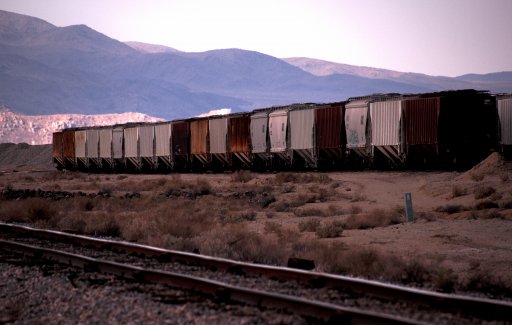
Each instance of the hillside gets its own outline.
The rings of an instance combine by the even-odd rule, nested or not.
[[[93,115],[71,114],[47,115],[36,115],[34,116],[15,113],[5,107],[0,107],[0,143],[26,143],[35,145],[48,144],[52,142],[52,133],[58,130],[71,127],[120,124],[130,122],[152,122],[160,120],[144,114],[138,113],[107,114]]]

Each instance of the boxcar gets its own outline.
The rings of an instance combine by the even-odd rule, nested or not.
[[[344,103],[338,103],[318,105],[315,110],[315,124],[316,146],[319,163],[325,166],[337,166],[342,162],[344,155],[346,140],[344,130]]]
[[[217,167],[224,167],[231,168],[232,164],[231,156],[229,152],[228,143],[228,117],[224,116],[222,117],[211,117],[209,120],[209,126],[210,138],[209,136],[210,153],[212,157],[212,163]]]
[[[111,169],[114,165],[112,149],[113,131],[113,127],[105,127],[100,129],[99,130],[99,152],[100,166],[103,168],[107,168]]]
[[[191,162],[193,166],[203,168],[209,166],[211,162],[211,158],[209,152],[209,122],[208,118],[198,118],[190,121],[190,150]]]
[[[258,165],[263,165],[267,166],[270,159],[270,149],[268,129],[268,118],[269,110],[260,110],[262,111],[255,112],[250,115],[250,131],[252,150],[252,155],[255,162],[255,166],[258,167]]]
[[[113,128],[112,133],[112,157],[114,165],[114,168],[125,168],[126,166],[124,159],[124,133],[123,126],[118,125]]]
[[[251,142],[251,128],[250,130],[251,118],[250,113],[242,113],[240,114],[233,114],[229,116],[228,127],[229,125],[229,132],[228,136],[229,140],[229,151],[233,156],[234,160],[233,163],[237,166],[252,167]]]
[[[124,157],[127,168],[131,169],[133,168],[137,170],[141,170],[141,162],[139,158],[139,132],[138,134],[139,129],[137,126],[125,127],[123,131],[124,141]]]
[[[154,156],[155,158],[154,151],[155,129],[153,124],[138,125],[139,147],[139,156],[142,169],[143,168],[154,169],[155,165]]]
[[[371,129],[368,123],[368,115],[370,99],[364,99],[360,100],[354,100],[349,102],[345,107],[345,124],[347,144],[347,149],[350,153],[354,153],[363,158],[370,158],[371,154]]]
[[[86,130],[86,151],[87,163],[90,168],[96,168],[101,167],[99,156],[99,130],[96,128],[91,128]]]
[[[374,159],[378,159],[381,154],[388,162],[401,164],[404,159],[404,147],[405,141],[404,129],[402,125],[402,102],[401,98],[390,100],[378,100],[370,103],[371,138],[371,154]]]
[[[155,124],[155,159],[156,167],[161,169],[166,168],[172,168],[171,149],[171,132],[172,122],[164,122]]]
[[[172,148],[171,152],[173,163],[174,168],[179,169],[188,168],[189,164],[189,147],[190,125],[189,121],[185,120],[181,120],[179,121],[173,121],[171,128],[171,142]]]
[[[499,117],[500,135],[500,149],[503,154],[507,159],[512,157],[512,95],[503,95],[497,97],[497,109]]]
[[[53,146],[52,149],[52,155],[54,164],[56,164],[56,168],[60,170],[64,168],[63,144],[63,132],[54,132],[52,136],[52,142]]]
[[[289,109],[279,109],[273,111],[269,113],[269,118],[268,122],[269,124],[270,152],[272,157],[276,164],[279,164],[279,159],[287,165],[291,165],[291,157],[289,152],[288,139],[288,115]]]
[[[290,136],[290,151],[292,163],[297,165],[297,164],[308,167],[317,167],[316,141],[315,140],[315,111],[313,106],[298,109],[294,109],[289,112]]]

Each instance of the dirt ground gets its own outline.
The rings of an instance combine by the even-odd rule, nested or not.
[[[298,236],[304,240],[319,240],[347,250],[358,248],[367,248],[392,256],[420,260],[433,268],[440,267],[449,268],[459,275],[477,271],[512,283],[512,162],[503,162],[498,154],[494,154],[467,172],[413,171],[394,171],[386,172],[372,171],[319,173],[307,172],[298,175],[322,175],[324,182],[288,181],[279,180],[276,173],[251,174],[240,186],[235,184],[232,173],[214,174],[180,174],[180,182],[194,182],[206,180],[214,192],[219,192],[218,196],[236,197],[243,189],[272,184],[276,201],[267,206],[256,209],[255,216],[246,222],[251,231],[263,234],[269,231],[269,224],[290,230],[291,236]],[[162,181],[169,185],[176,177],[172,175],[83,175],[79,177],[61,177],[57,175],[77,175],[75,173],[51,171],[45,158],[42,163],[29,164],[9,162],[4,153],[0,152],[0,180],[0,191],[7,188],[22,189],[33,189],[93,192],[102,187],[109,187],[113,196],[132,191],[124,185]],[[332,220],[362,220],[389,213],[395,210],[400,216],[400,220],[379,225],[345,227],[340,236],[319,237],[318,233],[296,230],[307,219],[319,219],[322,223]],[[405,192],[411,192],[415,217],[414,222],[406,222],[403,210]],[[317,195],[303,204],[284,208],[277,206],[295,197],[312,193]],[[142,197],[156,196],[157,190],[139,188]],[[205,201],[195,200],[197,205]]]

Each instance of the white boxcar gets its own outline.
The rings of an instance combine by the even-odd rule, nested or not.
[[[497,104],[498,108],[498,113],[500,121],[501,133],[501,145],[512,145],[512,97],[509,98],[498,98]]]
[[[155,125],[155,156],[160,157],[170,157],[170,151],[171,143],[170,145],[171,135],[171,122],[160,124]]]
[[[228,127],[227,129],[228,118],[227,117],[223,118],[215,118],[209,120],[210,144],[210,154],[223,154],[227,153],[227,133]]]
[[[100,129],[99,132],[99,157],[105,159],[111,159],[112,157],[112,128],[108,128],[104,129]]]
[[[121,127],[117,127],[112,130],[112,155],[114,159],[122,159],[123,157],[123,139],[124,135],[123,128]]]
[[[86,130],[79,130],[74,132],[75,138],[75,157],[78,158],[85,158],[86,156]]]
[[[142,125],[138,127],[139,145],[139,151],[140,157],[148,158],[152,158],[154,155],[154,125]]]
[[[86,136],[87,142],[86,140],[87,148],[87,158],[97,159],[99,156],[99,130],[97,129],[90,129],[86,131]]]
[[[138,158],[138,127],[130,127],[124,129],[124,157],[127,158]]]
[[[268,152],[268,138],[267,134],[268,128],[268,112],[259,112],[251,115],[250,129],[251,134],[252,152],[254,154],[260,154]]]
[[[292,110],[289,112],[290,134],[290,148],[293,154],[297,154],[303,158],[307,166],[316,166],[317,164],[316,160],[315,139],[315,112],[314,108],[307,108],[309,109]]]
[[[367,125],[368,120],[369,100],[356,100],[346,105],[345,116],[345,123],[347,143],[347,149],[352,150],[358,154],[364,156],[368,156],[370,149],[370,138],[369,129]]]
[[[269,126],[270,148],[271,153],[279,153],[286,152],[287,148],[287,139],[288,117],[288,110],[277,110],[269,113]]]
[[[403,150],[403,146],[404,136],[401,134],[403,131],[401,120],[402,112],[402,100],[399,99],[395,100],[370,102],[371,137],[371,141],[372,149],[376,149],[392,160],[397,159],[399,160]]]

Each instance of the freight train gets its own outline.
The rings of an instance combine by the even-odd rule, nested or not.
[[[93,171],[217,171],[242,169],[265,170],[309,169],[400,168],[468,168],[496,150],[508,155],[512,149],[512,95],[492,95],[485,91],[458,90],[420,94],[377,94],[361,97],[354,97],[342,102],[319,104],[306,103],[260,109],[248,112],[218,116],[200,117],[154,123],[133,123],[118,125],[64,129],[53,134],[53,158],[57,169]]]

